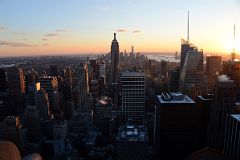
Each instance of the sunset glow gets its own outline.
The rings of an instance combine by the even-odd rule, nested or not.
[[[173,53],[180,50],[180,38],[186,38],[187,24],[187,11],[190,10],[190,41],[207,52],[227,53],[232,51],[233,45],[233,24],[236,23],[236,40],[235,42],[237,53],[240,49],[240,2],[237,0],[218,0],[210,1],[204,0],[195,2],[185,2],[174,0],[166,2],[151,0],[147,3],[137,0],[112,1],[108,0],[99,1],[95,0],[88,1],[82,0],[70,0],[72,1],[56,0],[48,1],[46,0],[34,2],[30,0],[17,1],[15,0],[2,0],[0,3],[0,56],[41,55],[57,54],[104,53],[109,52],[109,37],[112,37],[113,32],[117,31],[120,47],[120,51],[130,50],[131,44],[135,46],[137,52],[164,52]]]

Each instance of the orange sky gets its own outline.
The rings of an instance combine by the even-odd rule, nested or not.
[[[238,53],[240,50],[240,2],[237,0],[214,0],[210,1],[206,0],[202,0],[186,3],[182,3],[182,1],[170,0],[165,2],[153,0],[146,1],[132,0],[112,1],[108,0],[104,1],[93,0],[92,3],[81,0],[70,3],[63,0],[47,0],[37,1],[26,0],[13,3],[9,1],[2,1],[0,7],[0,56],[45,55],[55,54],[106,53],[110,51],[110,47],[113,36],[113,32],[117,31],[117,37],[121,52],[125,50],[130,51],[130,48],[133,44],[136,52],[165,52],[174,53],[180,50],[181,38],[187,38],[187,11],[190,10],[190,42],[194,44],[208,53],[210,52],[228,53],[232,51],[233,46],[233,24],[236,23],[236,34],[235,47]]]

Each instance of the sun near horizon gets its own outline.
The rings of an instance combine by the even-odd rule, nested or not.
[[[73,0],[69,1],[58,0],[48,1],[47,0],[34,2],[27,0],[22,1],[6,0],[2,0],[0,7],[0,57],[9,56],[30,56],[39,55],[68,54],[104,54],[109,52],[113,33],[116,32],[121,51],[130,51],[130,46],[135,46],[136,52],[165,53],[171,53],[180,52],[181,42],[181,38],[187,39],[187,11],[190,10],[190,42],[207,53],[222,53],[226,54],[231,53],[234,47],[238,54],[240,50],[240,21],[240,5],[239,1],[235,0],[226,1],[222,0],[221,1],[215,0],[210,2],[206,0],[193,2],[180,2],[176,0],[172,0],[167,2],[159,2],[152,0],[147,2],[134,0],[126,0],[119,2],[107,0],[100,2],[96,0],[93,3],[82,0],[78,1]],[[236,38],[233,42],[233,25],[236,24]]]

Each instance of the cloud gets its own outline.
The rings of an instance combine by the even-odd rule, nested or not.
[[[43,43],[43,46],[48,46],[50,44],[46,43]]]
[[[111,9],[111,7],[109,6],[97,6],[96,9],[102,11],[107,11]]]
[[[6,29],[6,27],[2,26],[0,26],[0,32],[3,31],[7,30]]]
[[[39,45],[31,44],[24,43],[14,42],[4,41],[0,41],[0,46],[4,46],[15,47],[34,47]]]
[[[48,39],[46,38],[42,38],[42,41],[48,41]]]
[[[141,33],[141,31],[139,30],[133,30],[132,33]]]
[[[48,33],[50,34],[45,34],[46,37],[53,37],[59,35],[56,33]]]
[[[67,30],[63,29],[57,29],[56,32],[67,32]]]
[[[22,38],[22,40],[27,40],[27,38]]]
[[[22,32],[12,32],[13,34],[18,35],[24,35],[26,33]]]
[[[117,32],[127,32],[127,30],[123,29],[118,29]]]

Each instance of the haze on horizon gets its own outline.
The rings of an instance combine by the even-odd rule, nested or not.
[[[91,53],[106,53],[110,51],[110,44],[113,37],[113,32],[117,31],[117,37],[121,52],[125,50],[130,51],[130,47],[134,45],[137,52],[168,52],[173,53],[180,50],[180,43],[181,38],[186,38],[187,33],[187,11],[190,10],[190,42],[201,48],[206,52],[213,52],[230,53],[233,47],[233,25],[236,24],[236,36],[235,47],[239,54],[240,48],[240,0],[198,0],[193,2],[189,0],[183,1],[176,0],[162,1],[151,0],[147,1],[143,0],[123,0],[119,1],[105,0],[68,0],[40,0],[36,1],[28,0],[1,0],[0,5],[0,56],[13,56],[62,54]]]

